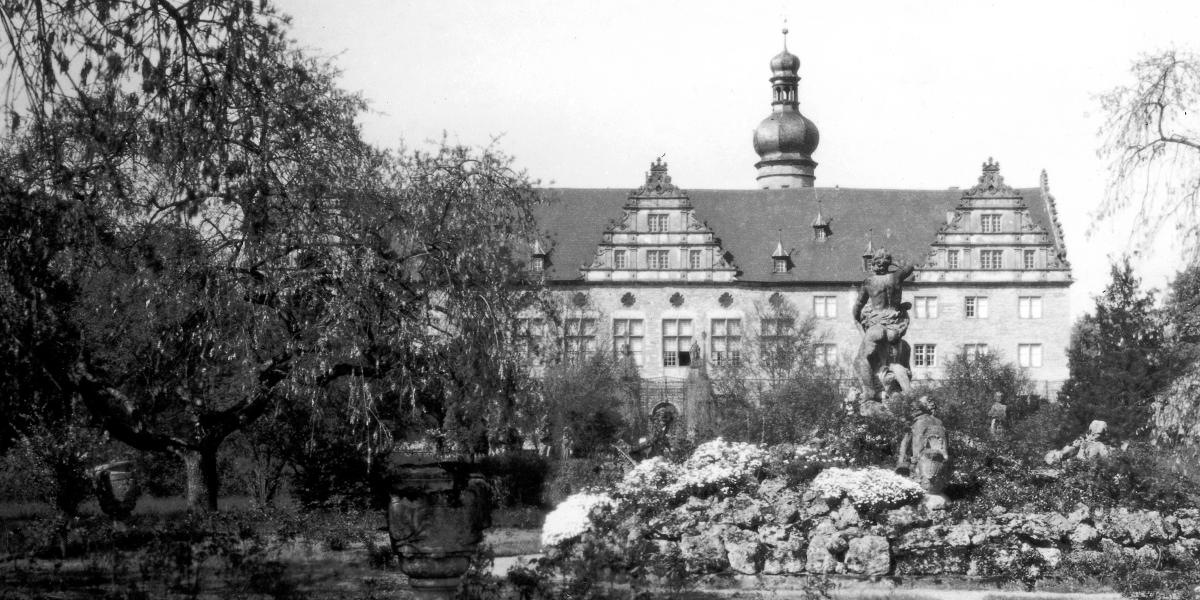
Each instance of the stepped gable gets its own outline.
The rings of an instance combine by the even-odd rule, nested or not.
[[[697,216],[712,229],[737,270],[736,281],[752,283],[787,282],[812,282],[859,283],[863,277],[861,255],[868,242],[907,262],[924,264],[940,230],[946,225],[946,213],[955,211],[964,195],[964,190],[906,190],[831,188],[796,188],[775,190],[689,190],[688,196]],[[538,207],[538,223],[552,239],[553,259],[546,275],[549,281],[581,280],[580,266],[593,263],[599,236],[622,217],[628,189],[547,189],[551,203]],[[1027,202],[1031,222],[1051,232],[1054,228],[1046,201]],[[772,273],[772,253],[779,240],[791,254],[792,268],[786,273]],[[831,222],[830,235],[822,241],[815,238],[811,224],[818,211]],[[1012,190],[1028,199],[1043,199],[1041,188],[1021,188]]]

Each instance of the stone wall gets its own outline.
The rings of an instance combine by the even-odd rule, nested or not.
[[[811,573],[857,574],[867,576],[898,575],[984,575],[1021,555],[1035,553],[1039,563],[1049,570],[1065,559],[1082,560],[1107,555],[1117,560],[1146,560],[1160,565],[1187,561],[1200,555],[1200,510],[1190,509],[1165,514],[1154,511],[1106,510],[1080,506],[1071,513],[1020,513],[996,506],[986,517],[955,521],[943,510],[929,510],[919,504],[886,509],[861,510],[844,498],[824,498],[811,491],[789,489],[782,479],[767,479],[753,492],[725,498],[693,498],[644,522],[631,518],[619,527],[618,537],[654,539],[662,552],[678,553],[692,574],[731,572],[749,575],[781,575]]]

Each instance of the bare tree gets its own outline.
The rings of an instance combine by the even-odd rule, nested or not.
[[[1151,243],[1157,235],[1167,231],[1175,232],[1187,259],[1193,261],[1200,257],[1200,55],[1178,50],[1169,50],[1140,58],[1131,67],[1132,83],[1115,88],[1100,98],[1108,117],[1100,132],[1105,138],[1099,154],[1111,164],[1107,193],[1097,214],[1099,221],[1126,217],[1131,209],[1135,213],[1130,230],[1131,240],[1142,247]]]

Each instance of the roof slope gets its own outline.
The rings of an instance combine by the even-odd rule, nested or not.
[[[826,188],[795,188],[776,190],[687,190],[698,219],[709,224],[739,271],[736,280],[746,282],[859,282],[863,279],[862,256],[869,242],[876,248],[884,247],[902,262],[923,264],[937,233],[946,222],[946,213],[956,209],[963,194],[962,190],[906,190]],[[544,190],[550,202],[536,209],[539,226],[545,234],[550,251],[546,273],[548,280],[565,281],[580,279],[580,266],[591,263],[602,234],[609,223],[622,217],[622,208],[630,192],[626,189],[563,189]],[[1054,227],[1038,188],[1019,189],[1034,221],[1049,231]],[[772,254],[780,240],[795,267],[786,273],[772,274]],[[822,242],[815,237],[812,223],[820,210],[832,233]]]

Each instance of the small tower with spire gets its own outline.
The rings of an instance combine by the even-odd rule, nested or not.
[[[784,38],[783,51],[771,60],[772,114],[762,121],[755,130],[753,141],[754,149],[761,159],[756,164],[758,185],[765,189],[780,189],[794,187],[812,187],[814,183],[816,162],[811,158],[819,143],[819,133],[814,123],[799,112],[798,89],[800,60],[788,51],[786,43],[788,31],[786,25],[782,31]]]

